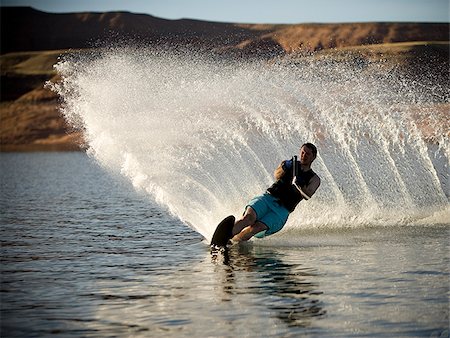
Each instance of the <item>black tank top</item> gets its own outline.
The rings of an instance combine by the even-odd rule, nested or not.
[[[292,185],[293,175],[293,170],[286,170],[283,168],[284,171],[281,177],[270,187],[267,190],[271,195],[278,199],[279,203],[283,206],[290,212],[294,211],[295,208],[298,204],[303,198],[303,197],[296,187]],[[301,170],[300,162],[297,160],[297,171],[296,175],[297,179],[297,184],[302,188],[306,187],[309,183],[312,178],[316,173],[311,169],[305,172]]]

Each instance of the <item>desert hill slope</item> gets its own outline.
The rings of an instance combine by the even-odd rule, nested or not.
[[[125,44],[140,43],[150,47],[161,43],[179,46],[188,44],[230,57],[262,57],[266,59],[288,56],[313,58],[327,55],[337,59],[377,60],[381,57],[402,67],[413,74],[418,65],[448,85],[449,46],[448,41],[449,23],[369,23],[284,25],[217,23],[192,20],[166,20],[146,15],[121,12],[101,13],[79,13],[57,14],[45,13],[26,7],[1,7],[1,51],[0,60],[1,76],[0,129],[1,151],[34,150],[80,150],[81,135],[70,130],[57,110],[60,103],[54,93],[42,86],[48,80],[58,81],[53,66],[61,54],[82,52],[86,48],[120,42]],[[439,110],[443,111],[449,108],[439,103]]]
[[[29,7],[1,7],[1,50],[3,54],[16,51],[28,51],[91,47],[96,41],[113,40],[118,37],[125,40],[130,38],[149,43],[163,42],[200,44],[211,48],[233,48],[254,50],[260,48],[278,48],[278,52],[291,52],[301,47],[313,50],[368,44],[416,41],[449,41],[449,23],[353,23],[331,24],[291,24],[287,25],[263,24],[242,24],[210,22],[184,19],[178,20],[166,20],[149,15],[124,12],[55,14],[42,12]]]

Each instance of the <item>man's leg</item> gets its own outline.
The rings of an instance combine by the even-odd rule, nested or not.
[[[233,228],[232,234],[234,235],[238,234],[245,228],[256,223],[257,216],[255,211],[249,206],[248,206],[245,211],[243,216],[238,220],[236,222]]]
[[[247,241],[256,234],[262,231],[267,230],[268,230],[268,228],[265,224],[260,222],[256,222],[255,224],[250,225],[246,227],[231,239],[234,241],[240,242],[243,241]]]

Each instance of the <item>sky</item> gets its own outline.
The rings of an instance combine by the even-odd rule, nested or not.
[[[185,18],[212,21],[242,23],[305,23],[314,22],[318,23],[341,22],[387,22],[391,21],[400,22],[449,22],[449,0],[121,0],[0,0],[1,6],[30,6],[36,9],[52,13],[93,11],[97,12],[114,11],[127,11],[137,13],[143,13],[167,19],[178,19]]]

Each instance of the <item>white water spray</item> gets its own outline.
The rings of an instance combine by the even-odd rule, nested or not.
[[[69,58],[56,65],[63,81],[53,87],[64,99],[63,115],[76,127],[84,130],[89,153],[108,169],[126,176],[137,189],[144,191],[209,240],[218,221],[229,214],[239,215],[250,198],[263,192],[273,181],[272,173],[280,162],[298,153],[299,147],[303,142],[314,142],[320,153],[312,166],[322,179],[322,185],[312,200],[301,203],[289,220],[285,228],[349,227],[363,225],[432,224],[449,222],[449,167],[448,90],[436,84],[432,87],[410,82],[382,63],[360,67],[351,62],[337,62],[327,59],[309,58],[301,61],[257,62],[218,61],[192,53],[142,49],[113,49],[94,56],[81,56]]]

